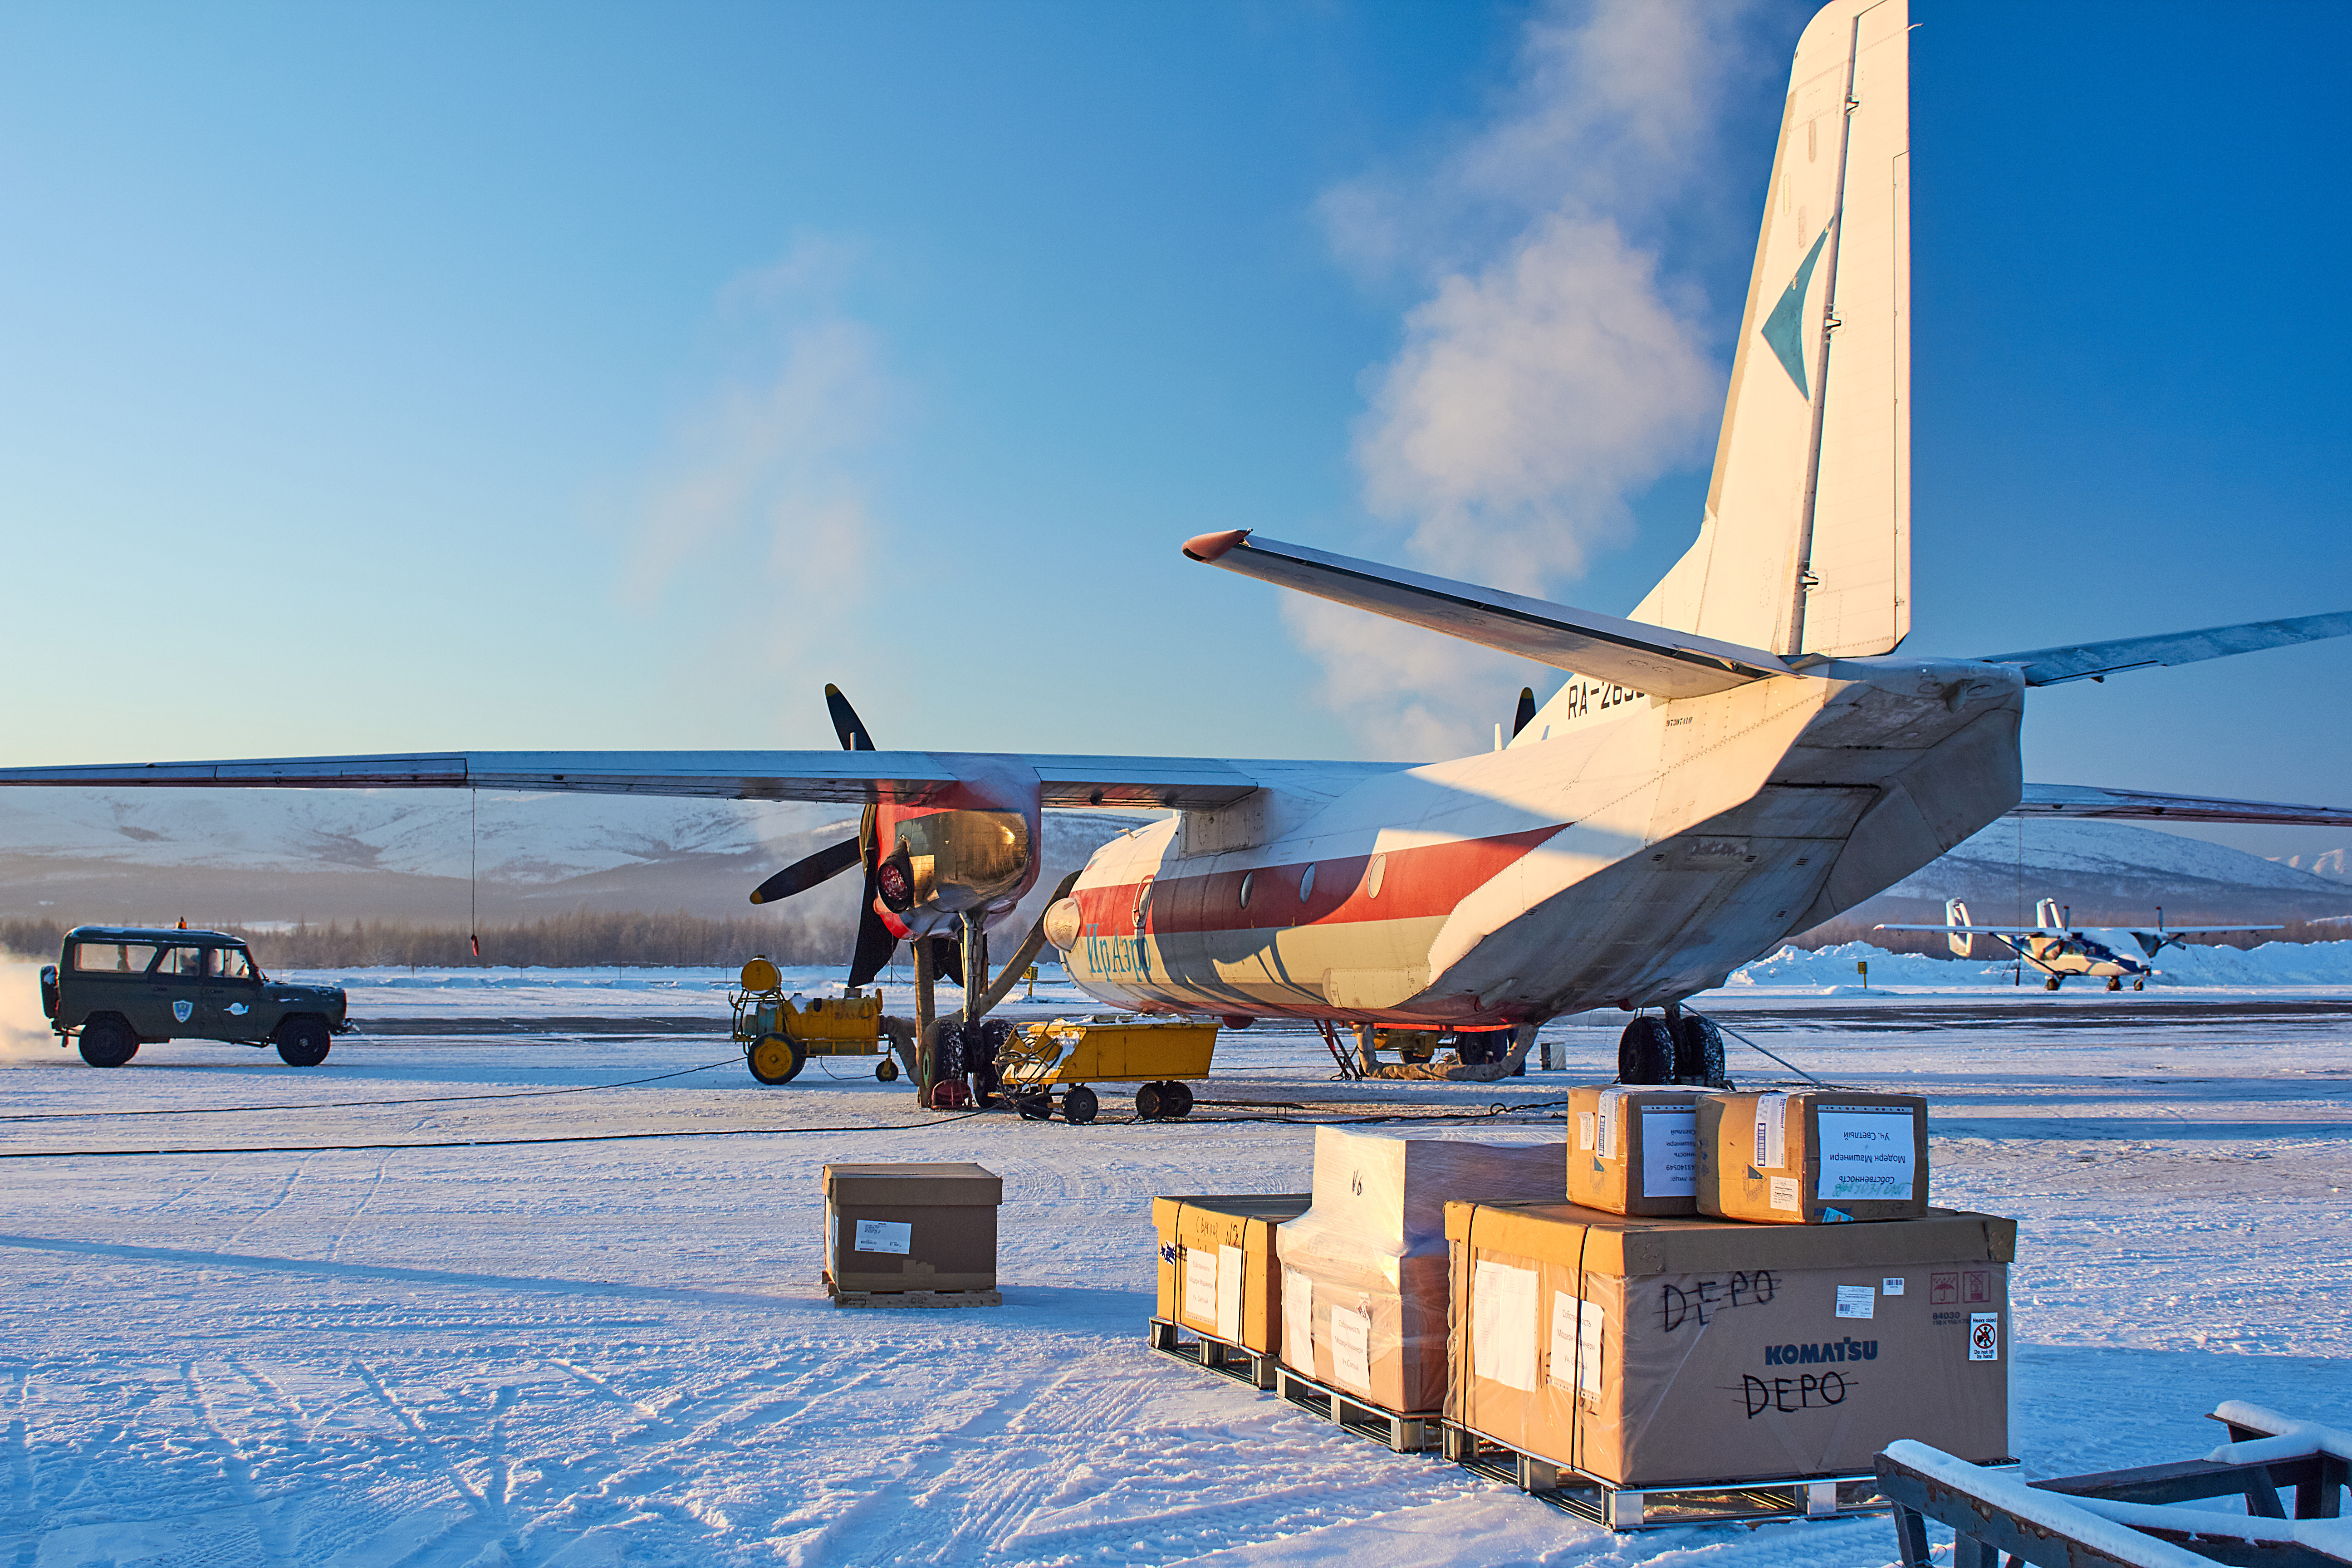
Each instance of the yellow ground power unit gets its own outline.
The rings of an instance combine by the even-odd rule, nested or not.
[[[899,1076],[881,1027],[882,1000],[879,993],[808,999],[785,996],[777,966],[761,955],[742,966],[740,992],[730,994],[734,1017],[732,1033],[755,1079],[769,1086],[788,1082],[797,1076],[810,1056],[878,1058],[874,1069],[877,1079],[887,1083]]]
[[[1029,1025],[1010,1036],[996,1060],[1003,1089],[1024,1117],[1040,1121],[1053,1114],[1056,1089],[1064,1119],[1080,1124],[1095,1120],[1100,1101],[1090,1085],[1107,1082],[1139,1082],[1135,1103],[1139,1121],[1184,1117],[1193,1106],[1193,1093],[1183,1080],[1208,1077],[1220,1026],[1187,1018],[1152,1019],[1122,1015],[1097,1015],[1085,1018]]]

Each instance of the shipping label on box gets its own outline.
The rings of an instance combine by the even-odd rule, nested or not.
[[[1913,1197],[1917,1109],[1909,1106],[1823,1105],[1816,1107],[1820,1167],[1815,1195],[1824,1200],[1869,1199],[1907,1201]]]

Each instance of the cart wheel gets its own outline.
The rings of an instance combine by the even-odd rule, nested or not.
[[[1171,1080],[1166,1086],[1171,1100],[1164,1114],[1173,1118],[1184,1118],[1193,1109],[1194,1097],[1188,1085],[1180,1080]]]
[[[886,1056],[877,1064],[875,1069],[875,1076],[878,1081],[887,1083],[895,1081],[899,1076],[899,1070],[895,1061]]]
[[[1165,1093],[1165,1086],[1157,1081],[1141,1085],[1136,1091],[1134,1102],[1137,1119],[1144,1121],[1155,1121],[1172,1113],[1167,1109],[1168,1098]]]
[[[1050,1119],[1053,1108],[1050,1092],[1031,1092],[1013,1096],[1013,1105],[1019,1115],[1025,1120],[1041,1121]]]
[[[771,1034],[759,1040],[749,1052],[748,1062],[752,1076],[762,1084],[773,1086],[788,1082],[797,1076],[804,1063],[805,1051],[799,1042],[786,1035]]]
[[[1090,1123],[1095,1120],[1098,1110],[1098,1098],[1088,1087],[1076,1086],[1065,1092],[1062,1100],[1062,1110],[1065,1120],[1071,1124],[1082,1125]]]

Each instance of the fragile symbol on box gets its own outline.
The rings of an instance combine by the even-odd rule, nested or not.
[[[1971,1313],[1969,1355],[1970,1362],[1991,1362],[1999,1360],[1999,1313]]]

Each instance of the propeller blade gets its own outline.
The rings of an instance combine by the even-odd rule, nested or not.
[[[890,963],[899,941],[883,921],[874,907],[872,879],[869,871],[848,982],[852,987],[861,987],[871,982]]]
[[[851,837],[810,855],[768,878],[751,893],[750,901],[756,905],[775,901],[815,886],[861,863],[862,855],[859,838]]]
[[[1515,737],[1531,722],[1538,710],[1538,706],[1531,688],[1523,688],[1518,699],[1514,723],[1511,733]]]
[[[868,732],[852,706],[836,685],[828,683],[825,688],[825,699],[833,723],[844,751],[872,751],[877,749]]]

